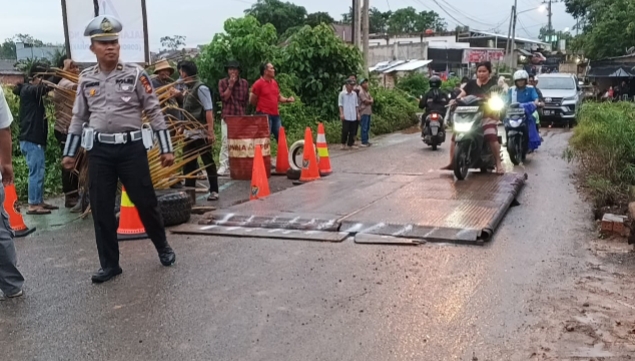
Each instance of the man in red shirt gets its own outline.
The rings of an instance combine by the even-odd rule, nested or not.
[[[294,97],[285,98],[281,94],[278,84],[275,79],[275,71],[274,66],[270,63],[264,63],[260,68],[261,78],[255,82],[252,88],[250,96],[250,103],[256,107],[256,114],[264,114],[268,116],[270,132],[278,143],[278,139],[279,129],[281,125],[281,121],[279,113],[279,103],[294,103]]]

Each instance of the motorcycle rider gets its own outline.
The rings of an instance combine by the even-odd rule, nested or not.
[[[491,88],[497,86],[497,80],[492,78],[492,64],[488,61],[477,63],[477,70],[476,79],[471,80],[463,86],[461,92],[457,98],[460,99],[469,95],[478,96],[488,96]],[[488,143],[495,159],[496,165],[496,172],[500,174],[504,173],[500,151],[500,144],[498,141],[498,120],[491,114],[483,117],[482,124],[485,139]],[[450,164],[440,169],[444,170],[452,170],[455,147],[455,135],[454,133],[451,140],[450,155]],[[452,100],[451,104],[455,104],[455,100]]]
[[[445,113],[445,108],[449,101],[447,94],[440,89],[442,82],[441,77],[434,75],[429,80],[430,89],[421,99],[419,105],[420,109],[424,109],[425,111],[421,119],[425,122],[426,117],[433,112],[437,112],[442,115]]]
[[[518,70],[513,74],[514,86],[509,89],[506,99],[506,104],[519,103],[521,104],[526,103],[534,103],[536,107],[532,113],[534,112],[541,103],[540,101],[540,97],[535,87],[529,85],[529,74],[524,70]],[[533,128],[535,121],[534,115],[532,114],[533,119],[529,119],[527,123],[534,123],[527,125],[532,129],[536,129],[536,133],[538,132],[537,127]],[[530,153],[535,148],[530,146]]]

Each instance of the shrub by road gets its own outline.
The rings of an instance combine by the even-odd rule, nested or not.
[[[584,185],[589,188],[596,208],[615,206],[623,206],[628,200],[628,193],[630,185],[635,185],[635,104],[628,102],[616,103],[587,103],[583,105],[579,114],[578,126],[574,128],[574,132],[567,155],[571,159],[577,160],[581,167],[581,174]]]

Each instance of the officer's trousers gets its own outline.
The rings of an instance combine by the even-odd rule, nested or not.
[[[88,152],[89,160],[89,192],[91,208],[94,222],[95,234],[101,267],[106,272],[119,267],[119,252],[117,236],[117,224],[114,210],[118,179],[122,182],[130,199],[137,209],[146,232],[158,251],[168,246],[165,230],[156,195],[152,186],[146,150],[141,141],[118,145],[103,144],[95,141],[93,148]]]

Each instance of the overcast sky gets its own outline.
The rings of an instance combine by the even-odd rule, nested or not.
[[[215,33],[222,31],[223,23],[227,18],[240,16],[256,0],[146,0],[151,50],[157,50],[160,46],[159,38],[168,35],[185,35],[189,46],[209,43]],[[465,0],[437,0],[456,20],[447,15],[433,0],[370,0],[371,7],[376,7],[383,11],[411,6],[419,10],[434,10],[444,18],[451,28],[459,22],[475,29],[486,30],[498,29],[499,33],[507,33],[509,14],[514,0],[489,0],[485,1]],[[61,6],[61,0],[0,0],[0,40],[8,38],[17,33],[27,33],[45,42],[63,43],[64,35]],[[541,5],[541,0],[518,0],[519,11],[534,9],[518,15],[517,36],[535,38],[541,26],[547,23],[546,12],[540,12],[537,8]],[[304,6],[308,12],[324,11],[330,13],[336,20],[348,10],[350,0],[291,0],[296,4]],[[574,27],[575,21],[565,12],[563,3],[553,4],[553,23],[556,30]],[[462,11],[461,15],[454,11],[447,4]]]

